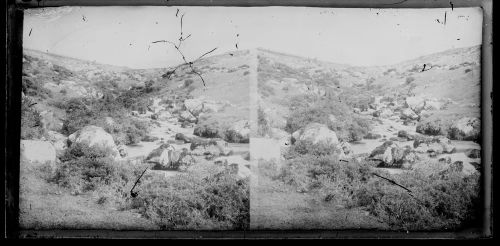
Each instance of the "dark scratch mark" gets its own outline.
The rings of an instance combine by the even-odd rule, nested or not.
[[[238,50],[238,43],[235,44],[237,45],[235,45]]]
[[[403,3],[409,0],[403,0],[395,3],[385,4],[380,4],[382,5],[386,5],[384,6],[391,5],[395,5]]]
[[[454,6],[452,2],[453,1],[448,2],[450,3],[452,11],[453,11]]]
[[[238,37],[239,37],[239,34],[235,35]]]
[[[234,56],[234,54],[230,53],[228,53],[232,56]]]
[[[177,8],[176,17],[178,17],[179,9],[178,10]]]
[[[82,19],[85,23],[86,22],[86,18],[85,15],[82,15]]]
[[[444,23],[444,25],[446,25],[446,21],[447,13],[445,10]]]
[[[29,33],[29,37],[30,36],[32,32],[32,28],[31,28]]]

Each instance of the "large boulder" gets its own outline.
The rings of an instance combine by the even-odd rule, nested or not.
[[[186,164],[184,160],[186,156],[188,156],[188,149],[176,150],[171,144],[163,144],[152,151],[146,158],[146,162],[156,164],[155,169],[179,169],[180,166],[184,165],[188,165],[193,164],[190,162]]]
[[[203,111],[203,106],[204,108],[203,101],[203,100],[199,98],[195,99],[187,99],[184,101],[184,105],[187,111],[191,113],[192,115],[197,116]]]
[[[415,112],[418,113],[422,110],[424,109],[425,103],[425,99],[421,97],[416,96],[414,97],[407,97],[405,101],[406,105],[405,103],[406,107],[407,107],[411,109]]]
[[[231,142],[243,143],[247,143],[249,142],[250,134],[250,124],[248,120],[241,120],[232,124],[230,128],[227,130],[226,135],[228,141]]]
[[[292,138],[296,141],[298,140],[305,141],[309,141],[314,144],[322,143],[329,145],[338,145],[339,141],[335,132],[331,130],[325,125],[318,123],[309,123],[308,125],[292,134]]]
[[[58,132],[52,131],[48,131],[47,134],[47,140],[49,140],[52,144],[56,150],[57,156],[59,157],[63,154],[66,149],[68,145],[68,137]]]
[[[197,122],[197,118],[194,115],[187,111],[184,111],[180,114],[179,119],[182,122],[196,123]]]
[[[112,136],[103,129],[103,128],[91,125],[89,125],[77,131],[69,136],[68,140],[70,144],[76,143],[85,144],[91,147],[96,147],[108,149],[112,152],[110,154],[115,157],[119,157],[119,152],[115,143]]]
[[[57,155],[55,147],[48,141],[32,140],[21,140],[20,149],[20,160],[23,165],[36,166],[40,166],[44,164],[49,164],[54,171],[56,166],[56,161]]]
[[[481,124],[479,119],[477,118],[468,117],[464,117],[454,123],[450,128],[450,130],[449,134],[452,139],[463,140],[478,140],[480,136],[481,130]]]
[[[419,115],[416,114],[412,109],[408,108],[406,108],[401,112],[401,116],[399,117],[404,120],[410,119],[408,120],[415,120],[419,119]]]
[[[417,157],[410,147],[406,147],[402,148],[397,143],[390,141],[386,141],[381,145],[377,147],[373,150],[369,156],[369,158],[376,159],[382,161],[381,166],[390,167],[402,167],[406,163],[414,163],[417,159]]]

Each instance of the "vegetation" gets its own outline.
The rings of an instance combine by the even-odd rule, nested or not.
[[[248,229],[250,220],[249,211],[249,195],[248,178],[240,181],[226,169],[211,165],[207,167],[194,166],[186,172],[167,179],[156,177],[144,180],[136,203],[141,213],[154,222],[162,229],[195,229],[236,230]]]
[[[287,120],[287,122],[285,130],[292,133],[312,122],[324,124],[328,126],[332,130],[336,132],[338,138],[345,141],[355,141],[360,140],[369,132],[369,122],[353,114],[351,108],[347,105],[341,102],[316,97],[304,96],[297,96],[292,98],[290,108],[291,113]],[[337,120],[333,121],[330,119],[329,115],[333,115]]]
[[[34,101],[30,97],[26,97],[22,99],[21,110],[21,139],[38,139],[44,135],[45,131],[42,125],[41,116],[38,111],[34,107]]]
[[[131,144],[138,143],[141,139],[145,138],[148,132],[148,125],[129,116],[125,107],[116,102],[109,99],[86,99],[76,98],[68,101],[64,107],[66,114],[66,118],[63,123],[63,133],[69,135],[79,130],[88,125],[94,125],[102,127],[109,133],[112,135],[116,143],[121,144]],[[120,122],[120,124],[110,124],[106,121],[106,117],[111,117],[115,122]]]

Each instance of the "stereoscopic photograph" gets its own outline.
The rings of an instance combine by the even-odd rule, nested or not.
[[[23,27],[22,92],[19,200],[19,225],[25,230],[77,229],[163,231],[190,230],[231,231],[262,230],[309,230],[456,231],[483,226],[481,99],[481,55],[483,11],[479,8],[389,9],[354,8],[133,6],[93,7],[66,6],[25,9]]]

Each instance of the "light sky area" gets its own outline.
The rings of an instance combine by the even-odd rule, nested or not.
[[[240,51],[260,47],[275,51],[332,62],[359,66],[388,65],[425,55],[450,49],[478,45],[482,43],[482,13],[480,8],[405,9],[350,9],[287,7],[182,7],[146,6],[144,7],[70,7],[31,9],[25,11],[23,44],[25,48],[107,64],[137,68],[147,68],[171,66],[181,63],[181,59],[173,48],[164,44],[150,44],[158,40],[178,40],[180,30],[180,14],[185,13],[183,22],[184,36],[193,35],[183,43],[183,49],[188,59],[193,59],[217,46],[216,55],[236,50],[236,42]],[[446,25],[443,24],[446,11]],[[176,18],[177,8],[180,12]]]

